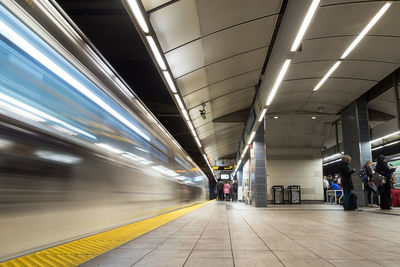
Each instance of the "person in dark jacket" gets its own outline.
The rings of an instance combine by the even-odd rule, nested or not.
[[[223,201],[224,199],[223,187],[224,185],[222,181],[220,180],[218,184],[217,183],[218,199],[219,201]]]
[[[341,182],[343,189],[344,197],[343,195],[344,201],[344,210],[350,210],[349,205],[349,203],[351,192],[354,189],[351,176],[354,172],[355,174],[355,170],[350,170],[349,165],[351,161],[351,157],[348,155],[344,155],[340,164],[338,170],[342,177]]]
[[[385,178],[382,182],[382,187],[380,193],[381,205],[381,209],[388,210],[386,209],[391,209],[391,174],[397,169],[395,168],[390,168],[387,163],[384,155],[379,155],[377,159],[377,163],[375,169],[376,173],[377,172]]]
[[[238,194],[238,186],[237,181],[234,181],[234,182],[231,188],[232,192],[232,202],[237,202]]]
[[[367,196],[369,205],[369,207],[379,207],[377,206],[378,202],[378,195],[376,189],[376,184],[374,188],[372,182],[373,177],[373,173],[372,168],[373,164],[372,161],[367,161],[365,165],[364,166],[365,171],[368,177],[368,181],[364,184],[364,187],[367,192]]]

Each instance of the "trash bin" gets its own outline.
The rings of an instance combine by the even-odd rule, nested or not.
[[[280,185],[274,185],[276,186],[272,186],[273,194],[273,203],[276,204],[284,204],[284,186]]]
[[[289,204],[301,204],[301,189],[300,185],[291,185],[289,186],[288,187],[288,196]]]

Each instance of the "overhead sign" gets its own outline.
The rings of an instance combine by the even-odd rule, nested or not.
[[[235,167],[233,166],[214,166],[213,169],[216,170],[231,170]]]

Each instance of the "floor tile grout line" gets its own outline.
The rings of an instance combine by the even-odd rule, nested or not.
[[[227,219],[227,224],[229,236],[230,241],[231,251],[232,255],[233,267],[235,267],[235,261],[233,249],[231,234],[229,221],[228,210],[226,207],[226,203],[225,206],[225,211]]]
[[[302,247],[309,251],[320,258],[321,259],[331,265],[336,266],[330,262],[314,252],[314,251],[311,250],[299,243],[295,240],[279,230],[275,227],[267,222],[257,215],[254,215],[268,225],[273,228],[278,232]]]
[[[215,212],[215,207],[213,211],[210,216],[207,223],[199,237],[189,254],[186,259],[182,266],[183,267],[185,266],[188,260],[192,254],[199,241],[203,235],[210,222],[212,217]]]
[[[157,249],[174,235],[178,232],[182,230],[187,224],[184,224],[184,225],[170,235],[162,242],[156,247],[154,248],[130,266],[131,267],[132,267],[135,265],[147,256]],[[201,214],[197,215],[188,223],[191,223]],[[175,220],[172,221],[165,224],[161,226],[167,225],[170,223],[174,222]],[[179,219],[185,216],[186,215],[191,214],[189,213],[187,214],[186,214],[181,217],[176,219],[176,220]],[[153,231],[158,229],[160,227],[158,227],[149,232],[148,233],[150,233]],[[201,209],[195,210],[195,212],[200,211],[203,207],[199,208]],[[144,235],[148,234],[147,233],[145,234]],[[133,238],[132,241],[134,240]]]
[[[261,237],[248,222],[239,211],[239,214],[246,223],[251,229],[258,237],[263,243],[271,252],[279,261],[283,266],[286,266],[282,261],[274,252]]]

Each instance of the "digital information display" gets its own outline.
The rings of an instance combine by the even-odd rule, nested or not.
[[[228,174],[221,174],[221,180],[229,180],[230,179],[230,175]]]

